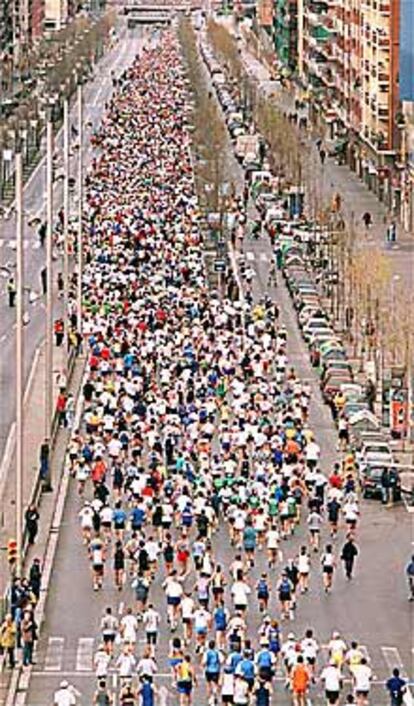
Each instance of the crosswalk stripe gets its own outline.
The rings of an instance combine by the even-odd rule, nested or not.
[[[388,647],[382,646],[381,649],[387,666],[391,672],[396,667],[399,669],[402,676],[405,677],[407,676],[399,653],[398,649],[394,647]]]
[[[94,638],[79,638],[78,645],[76,657],[76,671],[84,672],[85,671],[91,671],[93,668],[93,658]]]
[[[246,254],[246,259],[250,261],[254,261],[255,259],[255,254],[251,251],[247,251]]]
[[[44,669],[46,671],[60,671],[62,666],[63,651],[64,643],[64,637],[50,637],[48,640],[47,652],[46,655]]]

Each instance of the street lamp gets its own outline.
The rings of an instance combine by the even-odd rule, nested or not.
[[[83,335],[82,307],[82,286],[83,264],[83,243],[82,222],[83,200],[83,76],[81,72],[82,68],[81,64],[77,64],[77,87],[78,109],[78,137],[79,143],[78,166],[78,209],[77,252],[78,264],[77,291],[77,326],[80,337]]]
[[[15,186],[16,208],[16,530],[17,552],[17,575],[21,574],[23,540],[23,488],[24,466],[24,372],[23,368],[24,348],[24,337],[23,333],[24,323],[24,259],[23,236],[23,174],[21,133],[18,126],[15,135]]]
[[[64,173],[63,196],[63,265],[64,295],[64,325],[65,347],[67,354],[69,347],[69,318],[68,314],[69,298],[69,262],[68,249],[69,245],[68,241],[70,198],[69,200],[70,189],[69,185],[70,179],[70,163],[69,102],[69,91],[70,87],[66,81],[61,87],[64,98],[63,107],[63,149]]]
[[[394,274],[391,280],[391,300],[392,322],[392,361],[395,365],[396,355],[397,320],[396,311],[396,290],[398,283],[401,279],[400,275]]]
[[[46,107],[46,193],[47,200],[46,209],[46,221],[47,225],[46,240],[46,321],[45,366],[45,414],[44,419],[45,437],[49,438],[52,420],[53,400],[53,341],[52,336],[53,330],[53,299],[52,295],[53,281],[53,153],[54,145],[53,124],[55,96],[48,96]],[[51,475],[49,467],[45,480],[45,490],[51,490]]]

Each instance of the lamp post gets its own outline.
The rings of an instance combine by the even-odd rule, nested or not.
[[[83,263],[83,241],[82,222],[83,200],[83,85],[82,74],[79,71],[77,80],[78,114],[78,133],[79,145],[78,168],[78,209],[77,254],[78,264],[77,291],[77,326],[79,335],[82,337],[83,332],[82,309],[82,285]]]
[[[391,293],[392,331],[392,363],[395,364],[396,360],[397,333],[397,323],[396,300],[396,290],[399,282],[401,278],[399,274],[393,274],[391,281]]]
[[[53,341],[52,337],[53,317],[53,300],[52,296],[53,278],[53,157],[54,138],[53,131],[53,102],[50,97],[46,109],[46,137],[47,141],[46,150],[46,195],[47,199],[46,210],[46,221],[47,225],[46,238],[46,315],[45,380],[45,414],[44,418],[45,430],[45,438],[50,438],[53,402]],[[45,489],[51,490],[51,471],[49,466],[45,481]]]
[[[24,349],[24,337],[23,333],[24,323],[24,259],[23,236],[23,173],[21,136],[19,130],[16,130],[15,141],[15,184],[16,206],[16,509],[17,575],[21,575],[23,539],[23,488],[24,466],[24,406],[23,402],[24,396],[24,373],[23,369]]]
[[[64,299],[63,303],[64,307],[64,324],[65,348],[67,354],[69,347],[69,318],[68,314],[69,294],[69,262],[68,251],[69,215],[70,201],[69,197],[70,163],[69,107],[69,101],[67,89],[67,84],[62,86],[64,94],[63,111],[63,147],[64,173],[63,196],[63,259]]]

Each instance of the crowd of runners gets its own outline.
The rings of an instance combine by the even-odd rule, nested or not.
[[[160,46],[143,49],[130,69],[121,74],[94,143],[97,153],[87,178],[86,239],[84,283],[84,340],[88,358],[82,420],[71,436],[67,465],[79,496],[79,543],[84,545],[83,561],[90,563],[91,591],[102,592],[114,585],[124,600],[122,614],[109,604],[96,628],[94,705],[105,706],[115,703],[109,674],[117,673],[120,685],[117,703],[127,706],[175,703],[190,706],[194,692],[214,703],[265,706],[278,699],[277,690],[290,692],[294,706],[306,706],[309,696],[322,690],[327,704],[369,704],[373,673],[369,657],[354,635],[318,634],[314,627],[296,631],[295,620],[316,576],[328,600],[339,570],[351,581],[358,552],[359,504],[355,484],[344,477],[340,463],[321,472],[321,451],[309,420],[311,386],[301,381],[288,359],[287,334],[276,300],[249,298],[246,307],[209,288],[203,261],[203,247],[186,124],[187,83],[175,37],[167,32]],[[402,704],[404,682],[397,670],[388,684],[393,706]],[[77,702],[66,680],[54,696],[56,706]],[[244,200],[235,196],[231,205],[237,228],[245,221]],[[161,629],[170,633],[167,658],[159,643]],[[220,562],[224,547],[231,561]],[[30,664],[33,651],[26,651],[26,664]]]
[[[163,704],[176,689],[181,706],[189,706],[196,688],[212,703],[269,705],[275,689],[290,689],[295,705],[304,706],[312,689],[323,688],[327,703],[368,703],[373,673],[365,652],[352,637],[338,634],[319,636],[311,626],[301,634],[295,631],[295,616],[308,592],[310,573],[317,574],[326,594],[335,589],[335,576],[343,560],[346,576],[351,580],[357,551],[358,500],[353,483],[344,484],[339,464],[324,474],[320,468],[320,449],[309,423],[310,386],[299,379],[287,356],[287,336],[277,304],[269,298],[252,302],[243,312],[240,305],[209,289],[206,278],[184,109],[188,98],[185,78],[175,39],[166,34],[161,48],[143,50],[138,60],[121,77],[95,141],[100,150],[87,181],[87,216],[89,231],[84,281],[84,328],[88,357],[82,425],[71,434],[68,467],[78,488],[80,536],[90,565],[92,590],[103,591],[113,582],[122,594],[125,608],[121,616],[109,605],[97,629],[98,643],[94,661],[97,682],[94,703],[103,706],[112,703],[108,672],[115,669],[120,679],[119,706]],[[160,664],[158,633],[167,621],[171,636],[167,664]],[[234,559],[222,567],[218,556],[224,543]],[[154,601],[154,587],[163,584],[165,603]],[[236,220],[242,215],[242,204],[235,198],[233,208]],[[300,533],[300,551],[292,548],[290,539]],[[157,673],[170,670],[171,680],[157,680]]]

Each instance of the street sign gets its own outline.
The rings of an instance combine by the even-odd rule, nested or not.
[[[215,259],[214,264],[214,271],[217,273],[224,273],[226,270],[226,264],[225,260],[219,259]]]

